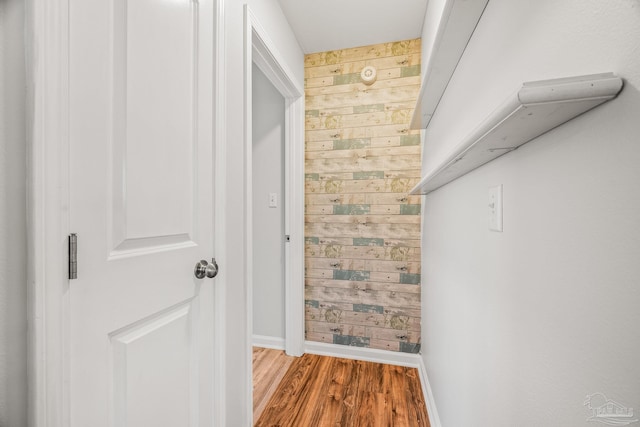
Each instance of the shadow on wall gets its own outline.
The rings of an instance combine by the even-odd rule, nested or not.
[[[0,4],[0,61],[2,68],[0,75],[0,264],[0,425],[4,427],[19,427],[27,425],[27,284],[26,185],[26,128],[25,109],[24,2],[16,0],[3,0]]]

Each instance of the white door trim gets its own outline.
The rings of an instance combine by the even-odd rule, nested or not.
[[[213,408],[215,412],[213,419],[216,427],[226,427],[227,402],[226,397],[226,384],[234,378],[227,378],[226,359],[225,355],[228,325],[226,321],[226,285],[228,281],[225,266],[228,265],[226,254],[227,240],[226,200],[227,178],[226,160],[227,156],[227,126],[226,109],[227,95],[226,91],[227,83],[226,65],[227,49],[225,34],[226,30],[225,21],[225,0],[215,0],[216,4],[215,28],[214,77],[214,163],[215,167],[214,176],[214,256],[221,267],[216,279],[214,295],[215,301],[215,336],[214,347],[215,351],[214,370],[214,403]]]
[[[269,36],[252,12],[248,5],[245,5],[245,53],[244,67],[245,89],[245,160],[246,186],[245,190],[247,267],[247,324],[249,329],[248,338],[252,337],[252,280],[253,276],[252,207],[252,62],[258,67],[285,99],[285,179],[285,234],[290,235],[290,242],[285,244],[285,350],[288,355],[301,356],[304,351],[304,88],[289,68]],[[247,348],[251,349],[251,341]]]
[[[68,204],[68,122],[69,118],[68,27],[69,0],[29,0],[27,10],[27,60],[29,148],[28,155],[28,315],[29,425],[33,427],[60,427],[69,425],[68,371],[65,357],[68,353],[68,302],[65,239],[69,232],[68,214],[65,208]]]
[[[29,324],[28,347],[29,427],[66,427],[70,426],[69,411],[69,310],[67,268],[67,238],[69,231],[69,69],[69,0],[28,0],[26,13],[28,102],[27,121],[29,127],[28,166],[28,320]],[[226,403],[224,398],[226,381],[224,351],[225,334],[224,295],[225,289],[224,256],[226,220],[223,207],[225,198],[226,180],[225,162],[226,146],[225,96],[226,76],[224,72],[226,47],[224,36],[224,0],[216,0],[215,153],[215,196],[217,209],[214,224],[215,252],[222,269],[216,280],[216,347],[214,405],[216,426],[225,426]]]

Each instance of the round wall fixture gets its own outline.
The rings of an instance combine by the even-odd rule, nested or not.
[[[371,66],[367,66],[362,69],[361,74],[361,78],[364,84],[369,85],[373,84],[376,81],[377,77],[377,72],[375,68]]]

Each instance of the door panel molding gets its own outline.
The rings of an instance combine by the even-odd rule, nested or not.
[[[110,409],[111,425],[116,426],[139,425],[179,425],[182,420],[187,419],[196,420],[198,413],[198,403],[193,396],[197,396],[198,366],[194,358],[197,342],[184,335],[197,336],[198,318],[197,307],[198,301],[193,298],[122,328],[109,334],[111,357],[110,364],[111,382]],[[155,408],[152,412],[153,419],[146,418],[136,410],[149,404],[149,396],[139,391],[146,383],[150,383],[163,394],[171,393],[171,402],[176,402],[177,408]],[[171,364],[156,364],[154,354],[147,354],[150,348],[154,350],[172,354]],[[127,400],[133,399],[133,404]]]
[[[161,3],[149,1],[112,0],[110,30],[112,67],[111,74],[111,129],[109,153],[109,258],[114,259],[185,247],[194,246],[198,240],[194,233],[198,219],[195,199],[197,180],[197,167],[191,177],[187,171],[197,164],[198,70],[197,54],[198,42],[198,3],[190,0],[174,3],[169,9]],[[139,164],[144,164],[147,174],[135,174]],[[151,97],[156,109],[145,108]],[[149,153],[153,153],[154,163],[149,162]],[[161,209],[157,209],[164,199],[166,205]],[[180,198],[182,203],[171,203]]]
[[[175,234],[177,235],[157,236],[142,238],[130,238],[122,241],[109,252],[107,260],[113,260],[154,253],[165,251],[182,249],[197,246],[189,234]]]

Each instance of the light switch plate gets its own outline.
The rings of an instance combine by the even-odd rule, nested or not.
[[[502,190],[502,185],[498,185],[489,188],[489,201],[488,205],[489,213],[489,230],[494,231],[501,232],[503,231],[502,198],[503,191]]]
[[[270,208],[274,208],[277,207],[277,193],[269,193],[269,206]]]

